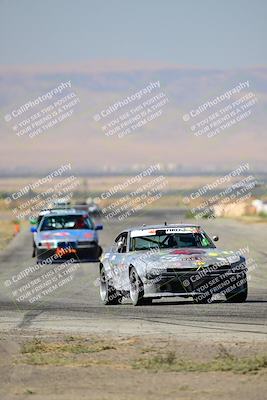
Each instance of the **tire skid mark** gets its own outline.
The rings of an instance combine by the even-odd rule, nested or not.
[[[17,326],[17,328],[28,328],[32,323],[34,319],[43,313],[43,310],[32,310],[23,315],[23,319]]]
[[[165,321],[159,321],[150,319],[140,318],[136,317],[138,318],[131,318],[129,319],[140,320],[146,322],[150,322],[154,323],[170,325],[177,326],[186,326],[196,328],[217,330],[220,331],[225,331],[225,330],[229,331],[245,333],[253,333],[266,335],[266,332],[246,330],[237,329],[233,328],[217,327],[212,327],[200,325],[187,324],[183,323],[182,324]],[[238,323],[232,323],[235,324],[240,324]],[[265,326],[264,324],[261,326]]]

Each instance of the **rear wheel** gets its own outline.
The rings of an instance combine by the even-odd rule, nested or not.
[[[248,293],[247,281],[245,279],[245,281],[238,291],[232,292],[225,294],[227,301],[228,302],[237,303],[241,303],[246,301]]]
[[[103,251],[101,246],[97,246],[97,258],[99,259],[101,256],[103,252]]]
[[[152,298],[144,298],[144,287],[142,282],[135,268],[133,266],[130,271],[130,277],[129,275],[130,281],[130,296],[132,303],[134,306],[143,305],[147,305],[152,304]]]
[[[100,297],[102,301],[105,305],[112,305],[121,304],[122,298],[122,297],[121,293],[114,288],[110,283],[108,279],[103,266],[102,266],[100,270]]]
[[[99,260],[101,256],[103,251],[101,247],[102,246],[97,245],[94,250],[93,253],[89,251],[88,254],[88,258],[92,258],[93,257],[96,261]]]

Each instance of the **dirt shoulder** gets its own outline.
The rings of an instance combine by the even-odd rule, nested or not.
[[[6,221],[0,221],[0,251],[4,249],[13,238],[15,235],[15,225],[13,221],[12,220],[8,220]]]
[[[42,332],[34,337],[32,332],[24,330],[19,332],[2,333],[0,339],[0,372],[4,383],[0,389],[0,397],[5,400],[16,398],[53,399],[116,399],[213,399],[215,395],[222,399],[256,399],[263,398],[267,388],[267,343],[246,341],[240,342],[212,342],[207,348],[207,343],[185,340],[177,340],[174,335],[169,337],[133,336],[82,335]]]
[[[22,232],[26,231],[29,225],[26,221],[18,221],[10,219],[5,219],[7,220],[0,219],[0,252],[5,249],[8,245],[14,238],[16,236],[21,232]]]

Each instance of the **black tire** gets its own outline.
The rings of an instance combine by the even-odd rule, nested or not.
[[[99,260],[101,256],[103,251],[101,247],[98,244],[93,251],[93,254],[92,252],[88,252],[88,257],[89,259],[93,258],[96,262],[99,261]]]
[[[247,281],[245,281],[243,285],[240,287],[239,291],[232,292],[228,293],[225,294],[227,302],[238,303],[242,303],[246,301],[247,300],[248,290]]]
[[[135,268],[133,266],[130,270],[129,276],[130,282],[130,298],[134,306],[145,305],[151,304],[153,299],[149,298],[144,298],[144,287],[142,282]]]
[[[36,257],[36,245],[34,240],[34,238],[32,242],[33,246],[32,258]]]
[[[103,250],[101,246],[97,246],[97,250],[96,255],[97,253],[97,258],[98,260],[101,256],[103,252]]]
[[[33,247],[32,258],[36,257],[36,246],[34,245]]]
[[[100,268],[100,297],[102,302],[106,305],[114,305],[121,304],[122,300],[122,296],[120,292],[118,291],[112,286],[107,278],[103,265]]]

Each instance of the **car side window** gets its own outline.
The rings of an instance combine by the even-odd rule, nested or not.
[[[119,251],[121,253],[126,253],[127,249],[127,235],[128,237],[127,233],[123,233],[125,234],[122,234],[122,237],[123,245]]]
[[[117,237],[115,241],[114,251],[118,252],[119,253],[126,253],[127,249],[127,232],[124,232]],[[122,245],[118,245],[121,244],[122,242]]]
[[[117,237],[116,238],[113,244],[112,245],[111,249],[112,253],[116,253],[118,249],[118,243],[121,235],[120,235]]]

